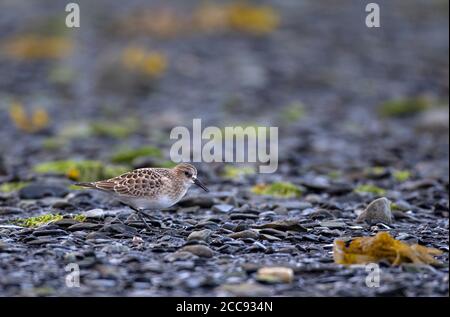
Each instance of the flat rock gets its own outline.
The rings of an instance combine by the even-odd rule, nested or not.
[[[67,228],[70,231],[89,230],[91,230],[99,229],[103,225],[91,223],[86,222],[84,223],[79,223],[72,225]]]
[[[345,228],[347,227],[347,224],[341,221],[321,221],[323,222],[319,222],[320,226],[332,229]]]
[[[258,228],[272,228],[277,230],[286,231],[291,231],[306,232],[307,230],[306,228],[301,225],[300,224],[298,220],[290,219],[286,219],[288,220],[283,220],[275,221],[261,225],[255,226],[253,227]]]
[[[230,295],[240,297],[257,297],[270,296],[273,294],[273,290],[269,287],[254,283],[244,283],[240,284],[228,284],[222,285],[218,288],[219,296],[225,296]]]
[[[24,212],[24,210],[20,208],[15,207],[3,206],[4,207],[0,207],[0,215],[11,215],[20,214]]]
[[[257,239],[259,238],[259,233],[255,230],[244,230],[242,231],[233,233],[228,235],[228,237],[235,239],[242,239],[246,238]]]
[[[214,205],[214,201],[212,197],[208,196],[203,196],[188,197],[181,199],[177,204],[182,207],[187,207],[198,206],[204,208],[210,208]]]
[[[195,231],[191,232],[187,238],[188,241],[200,240],[203,241],[208,241],[212,233],[213,232],[209,229],[205,229],[203,230]]]
[[[254,219],[258,219],[259,217],[260,216],[248,213],[233,213],[235,214],[231,214],[230,217],[231,220],[237,220]]]
[[[208,247],[203,245],[186,245],[179,251],[188,252],[189,252],[197,256],[202,257],[209,258],[213,257],[214,253],[215,252]]]
[[[212,211],[217,212],[225,213],[229,212],[233,210],[234,206],[229,204],[217,204],[212,207]]]
[[[80,223],[80,222],[73,219],[65,218],[62,219],[54,222],[53,223],[53,224],[58,226],[65,227],[69,227],[76,224]]]

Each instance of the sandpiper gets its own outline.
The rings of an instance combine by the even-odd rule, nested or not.
[[[181,163],[172,168],[142,168],[131,171],[110,179],[93,182],[89,182],[77,183],[78,186],[99,190],[110,194],[114,197],[134,210],[149,230],[150,228],[142,215],[148,216],[142,211],[147,210],[155,210],[163,208],[167,208],[175,204],[184,196],[191,185],[195,184],[207,192],[209,191],[202,182],[197,179],[197,171],[195,167],[190,164],[185,163]]]

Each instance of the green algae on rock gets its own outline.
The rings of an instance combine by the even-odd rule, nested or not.
[[[61,214],[57,213],[55,214],[46,214],[38,216],[26,218],[20,218],[15,220],[14,223],[21,226],[25,227],[34,228],[61,220],[64,218]],[[86,216],[82,215],[74,215],[69,217],[74,220],[79,222],[83,222],[86,220]]]
[[[248,166],[244,167],[239,167],[228,165],[226,165],[223,170],[222,174],[222,178],[223,177],[227,179],[234,179],[244,177],[247,175],[251,175],[255,174],[255,169],[251,167]]]
[[[380,196],[382,196],[386,194],[386,190],[382,188],[372,184],[363,184],[358,186],[353,190],[358,193],[364,194],[368,193]]]
[[[395,180],[399,182],[403,182],[411,178],[411,172],[407,170],[397,170],[393,172],[393,176]]]
[[[7,193],[17,191],[23,188],[29,184],[29,182],[7,182],[9,183],[4,183],[0,185],[0,192]]]
[[[131,164],[134,159],[141,157],[150,156],[158,158],[162,158],[162,154],[161,150],[155,147],[151,146],[142,147],[133,149],[121,149],[114,153],[111,159],[112,162],[114,163]]]
[[[386,117],[403,117],[410,116],[423,111],[431,107],[431,103],[425,98],[417,97],[419,98],[400,99],[387,101],[383,103],[379,106],[379,112],[381,116]]]
[[[287,182],[276,182],[271,184],[260,184],[253,186],[251,190],[254,194],[271,196],[281,198],[293,198],[300,197],[302,193],[301,188],[291,183]]]

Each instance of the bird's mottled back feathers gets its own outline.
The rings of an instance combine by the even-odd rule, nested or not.
[[[170,181],[170,170],[162,168],[141,168],[110,179],[89,183],[93,186],[87,186],[110,192],[114,192],[120,195],[126,195],[140,197],[150,196],[158,194],[164,189],[164,184]]]

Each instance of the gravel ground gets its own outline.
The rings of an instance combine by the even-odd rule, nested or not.
[[[0,184],[22,181],[28,184],[20,190],[0,191],[0,296],[379,296],[448,296],[449,202],[448,41],[448,1],[381,1],[382,28],[366,29],[364,7],[361,1],[343,1],[338,4],[322,1],[263,1],[280,14],[280,26],[268,35],[256,36],[237,31],[189,32],[169,36],[125,32],[119,21],[143,7],[162,8],[165,2],[129,1],[100,1],[79,1],[82,12],[82,27],[65,35],[75,43],[73,55],[57,60],[14,60],[2,49],[0,56]],[[128,208],[100,193],[70,188],[71,181],[62,176],[36,173],[32,167],[41,162],[74,159],[93,159],[108,163],[117,147],[152,145],[161,149],[166,160],[170,148],[169,131],[175,125],[191,125],[193,118],[202,118],[204,125],[227,126],[241,124],[279,126],[279,166],[276,173],[224,178],[224,163],[198,164],[199,176],[212,191],[207,194],[192,188],[184,200],[170,209],[151,213],[152,231],[148,233]],[[403,264],[394,268],[382,262],[380,288],[367,288],[365,267],[335,265],[332,256],[333,239],[371,235],[386,230],[397,239],[440,249],[439,266]],[[24,1],[2,1],[0,8],[0,44],[17,35],[37,30],[65,12],[59,1],[34,2]],[[149,80],[117,70],[114,62],[123,47],[138,45],[165,53],[169,66],[162,76]],[[10,119],[10,100],[19,100],[27,109],[42,105],[51,117],[48,128],[28,134]],[[381,195],[396,204],[392,225],[355,223],[359,212]],[[257,195],[250,190],[256,183],[291,182],[301,190],[300,198],[280,198]],[[124,125],[129,116],[139,129],[125,136],[105,132],[68,138],[64,136],[87,132],[81,123],[106,121],[113,127]],[[432,106],[402,115],[380,115],[381,106],[394,99],[414,102],[424,97]],[[295,272],[291,283],[269,283],[257,280],[259,267],[286,266]],[[65,218],[37,228],[19,227],[14,220],[57,212]],[[66,264],[75,263],[81,268],[80,287],[66,286]],[[174,1],[169,3],[184,17],[201,2]],[[153,165],[163,158],[145,157],[133,160],[128,168]],[[111,222],[118,212],[125,223]],[[74,214],[87,216],[83,222],[72,219]]]

